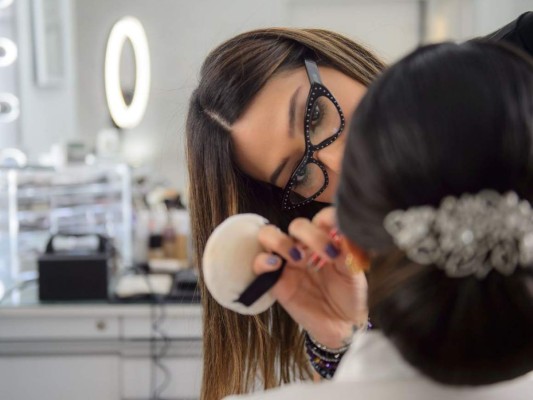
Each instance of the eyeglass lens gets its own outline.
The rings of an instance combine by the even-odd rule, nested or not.
[[[312,105],[306,117],[309,121],[308,133],[310,141],[313,146],[319,145],[340,131],[341,127],[341,118],[338,109],[332,101],[327,96],[319,96]],[[323,187],[326,179],[321,167],[309,160],[307,164],[296,171],[289,199],[292,204],[296,205],[317,194]]]

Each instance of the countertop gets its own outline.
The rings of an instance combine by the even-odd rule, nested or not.
[[[151,335],[153,322],[157,320],[170,338],[201,338],[201,306],[197,303],[142,303],[86,302],[39,302],[36,284],[19,291],[15,291],[0,304],[0,340],[11,340],[43,338],[54,339],[69,338],[114,338],[118,339],[131,338],[145,338]]]

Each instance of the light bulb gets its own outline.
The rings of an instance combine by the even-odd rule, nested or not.
[[[0,49],[3,50],[0,54],[0,67],[5,67],[11,65],[17,58],[18,52],[17,47],[13,41],[9,39],[4,37],[0,37]]]
[[[0,10],[3,9],[8,8],[13,2],[13,0],[0,0]]]
[[[131,17],[124,17],[114,25],[108,39],[105,58],[105,88],[108,107],[112,118],[116,125],[122,128],[133,128],[139,124],[144,115],[149,98],[150,82],[150,57],[148,43],[143,26],[138,19]],[[131,103],[127,106],[120,84],[120,59],[126,39],[130,41],[133,48],[136,67],[135,89]]]
[[[11,93],[0,93],[0,123],[9,123],[15,121],[19,117],[20,111],[20,106],[19,99]]]

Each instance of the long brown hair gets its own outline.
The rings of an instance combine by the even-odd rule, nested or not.
[[[281,213],[280,191],[270,185],[252,179],[241,172],[235,162],[232,149],[231,126],[243,113],[254,97],[270,78],[281,71],[302,67],[304,57],[311,56],[321,65],[331,66],[367,86],[383,69],[385,65],[365,48],[342,36],[325,30],[272,28],[256,30],[239,35],[223,43],[209,54],[201,69],[200,82],[191,97],[187,121],[187,154],[190,189],[190,206],[195,263],[199,267],[206,241],[215,227],[228,217],[237,213],[254,212],[263,215],[273,223],[283,227],[298,214]],[[230,394],[245,393],[260,385],[265,389],[298,379],[310,378],[311,374],[304,352],[302,335],[296,323],[277,305],[257,316],[243,316],[223,308],[216,303],[206,290],[199,268],[203,311],[203,352],[204,361],[201,400],[215,400]],[[313,204],[297,213],[312,216],[321,205]]]

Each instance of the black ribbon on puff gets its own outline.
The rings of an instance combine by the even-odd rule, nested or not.
[[[282,258],[282,265],[278,270],[270,272],[265,273],[260,275],[246,288],[235,302],[238,302],[242,304],[247,307],[249,307],[269,290],[274,286],[281,276],[286,264],[286,260]]]

